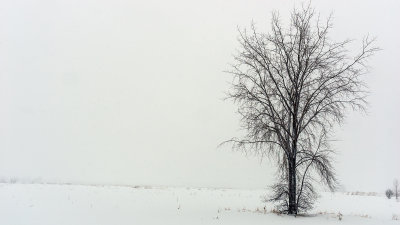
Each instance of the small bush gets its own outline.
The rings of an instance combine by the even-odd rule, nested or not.
[[[392,190],[391,189],[387,189],[385,193],[385,194],[388,199],[392,199],[391,198],[394,194]]]
[[[343,216],[344,215],[339,212],[337,215],[338,219],[341,220],[342,220]]]

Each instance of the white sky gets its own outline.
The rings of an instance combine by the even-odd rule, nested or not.
[[[262,31],[268,31],[271,11],[278,10],[285,19],[294,6],[294,1],[229,0],[183,1],[127,1],[50,0],[28,1],[10,0],[0,2],[0,177],[69,182],[166,185],[259,188],[272,184],[275,170],[268,162],[233,152],[228,147],[216,148],[219,143],[239,134],[239,118],[232,102],[222,100],[229,86],[230,76],[222,72],[227,69],[237,46],[237,26],[247,27],[253,19]],[[369,114],[351,113],[346,122],[338,131],[336,137],[342,140],[334,145],[338,152],[336,166],[339,179],[347,190],[381,191],[391,186],[394,177],[400,178],[400,133],[398,129],[400,122],[399,54],[400,46],[400,1],[313,1],[313,5],[324,15],[334,11],[334,28],[331,34],[333,39],[354,38],[359,40],[367,33],[378,38],[378,46],[384,49],[369,61],[373,68],[367,79],[371,89]]]

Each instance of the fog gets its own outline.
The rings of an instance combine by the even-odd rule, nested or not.
[[[56,1],[10,1],[0,2],[0,178],[33,181],[142,185],[162,185],[208,187],[263,188],[272,184],[275,171],[272,162],[231,150],[229,145],[218,147],[220,143],[242,133],[235,105],[230,101],[223,100],[229,88],[230,75],[225,73],[237,48],[237,27],[247,28],[253,20],[261,32],[268,32],[272,10],[278,10],[284,21],[298,1],[210,1],[121,1],[90,1],[86,0]],[[328,1],[312,2],[323,18],[333,11],[334,28],[331,33],[332,40],[354,38],[359,45],[364,35],[377,36],[377,46],[383,49],[368,62],[372,69],[365,78],[370,87],[369,108],[367,113],[350,112],[343,126],[337,128],[334,145],[337,175],[345,190],[380,191],[391,186],[394,178],[400,178],[399,120],[400,110],[399,66],[400,34],[400,1]]]

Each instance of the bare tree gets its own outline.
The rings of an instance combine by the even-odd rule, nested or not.
[[[366,60],[378,49],[372,46],[374,41],[366,37],[362,42],[361,51],[357,54],[350,57],[347,48],[351,40],[333,42],[327,35],[332,26],[330,17],[322,23],[310,5],[292,12],[289,26],[286,30],[275,12],[272,17],[272,31],[267,34],[258,32],[253,23],[250,30],[239,30],[240,49],[234,57],[234,62],[229,72],[233,75],[232,88],[228,95],[237,104],[243,128],[248,132],[244,137],[231,139],[234,149],[256,154],[262,157],[267,156],[278,165],[278,182],[272,186],[274,194],[270,200],[279,202],[279,210],[292,215],[310,209],[316,197],[313,183],[320,182],[326,184],[333,191],[337,183],[331,157],[333,152],[329,145],[329,134],[335,124],[343,121],[347,108],[364,110],[365,106],[366,87],[361,78],[367,71]]]
[[[393,183],[394,185],[394,193],[397,200],[398,198],[399,192],[398,188],[399,186],[399,182],[396,178]]]

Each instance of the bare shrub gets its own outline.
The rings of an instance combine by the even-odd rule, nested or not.
[[[385,193],[385,194],[388,199],[392,199],[391,198],[394,194],[392,190],[391,189],[387,189]]]

